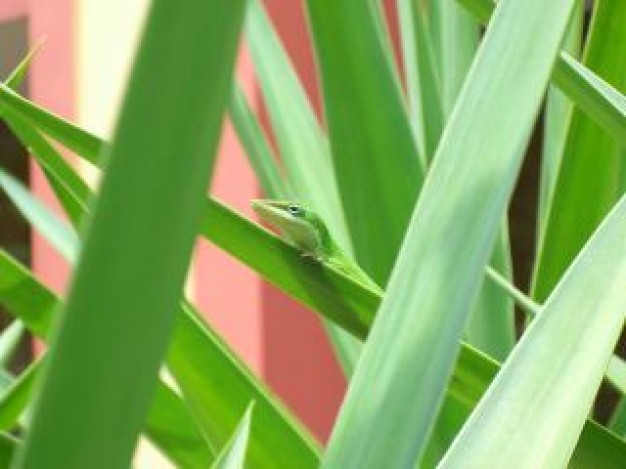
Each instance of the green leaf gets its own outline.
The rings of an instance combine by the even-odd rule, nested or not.
[[[43,365],[43,357],[40,357],[28,366],[14,381],[2,396],[0,400],[0,429],[6,431],[12,430],[18,425],[18,421],[25,411],[32,398],[35,383],[36,379],[39,375],[39,371]]]
[[[21,445],[21,442],[11,435],[6,433],[0,433],[0,467],[6,468],[10,467],[14,455],[17,451]]]
[[[0,109],[9,107],[13,109],[26,119],[31,118],[36,119],[37,125],[49,135],[58,140],[62,140],[62,135],[68,135],[76,152],[83,156],[88,155],[93,159],[98,158],[101,148],[101,140],[91,134],[84,131],[78,126],[63,119],[46,110],[42,109],[22,97],[3,83],[0,83]],[[101,149],[103,154],[108,153],[109,147]]]
[[[146,433],[159,448],[172,460],[190,467],[205,467],[211,459],[211,455],[198,428],[190,418],[189,412],[178,397],[175,403],[172,394],[161,384],[157,389],[154,403],[146,421]],[[50,332],[53,319],[53,312],[59,308],[59,300],[33,277],[29,271],[3,251],[0,251],[0,301],[10,312],[23,321],[26,327],[42,339],[46,339]],[[28,368],[14,383],[0,401],[0,429],[8,429],[12,427],[30,400],[34,381],[42,365],[38,360]]]
[[[457,355],[459,338],[480,284],[481,274],[492,250],[543,95],[574,1],[558,0],[547,4],[540,0],[502,0],[484,38],[441,140],[407,233],[403,247],[342,407],[325,456],[326,467],[396,466],[409,467],[419,461],[429,436]]]
[[[19,63],[7,78],[6,82],[5,82],[8,87],[16,91],[25,79],[31,64],[34,58],[41,48],[44,42],[43,40],[40,40],[27,54]]]
[[[482,283],[479,295],[475,301],[466,328],[466,337],[468,342],[480,350],[501,361],[505,359],[515,342],[514,305],[510,295],[505,292],[499,284],[494,283],[491,278],[485,278]],[[490,264],[494,269],[507,279],[512,276],[512,270],[507,222],[501,224],[501,228],[491,257]]]
[[[540,175],[540,183],[537,228],[537,246],[541,243],[540,239],[543,235],[548,211],[559,169],[560,163],[568,133],[569,125],[574,106],[571,100],[555,86],[551,85],[548,91],[546,102]],[[581,47],[584,12],[584,2],[579,2],[572,16],[563,44],[564,50],[578,57]]]
[[[380,286],[385,285],[398,251],[423,178],[423,171],[403,103],[399,85],[395,78],[393,65],[385,52],[385,46],[377,31],[376,20],[378,2],[358,1],[311,0],[307,2],[310,23],[320,68],[325,113],[337,179],[344,211],[357,261]]]
[[[441,27],[442,80],[442,98],[444,114],[447,120],[451,112],[477,49],[479,38],[478,25],[471,15],[459,6],[455,0],[443,0],[438,3]],[[512,301],[493,282],[486,280],[483,284],[468,321],[466,330],[468,342],[497,359],[503,360],[515,343],[514,313]],[[506,216],[491,257],[490,265],[507,278],[511,278],[512,272],[508,230],[508,221]]]
[[[588,69],[582,66],[567,53],[562,51],[555,64],[552,77],[553,82],[578,106],[606,130],[621,142],[626,142],[626,98],[607,84],[603,80]],[[461,4],[476,16],[482,23],[487,23],[495,6],[492,0],[458,0]]]
[[[626,156],[623,145],[580,110],[576,109],[571,120],[558,175],[539,252],[534,275],[533,296],[541,302],[545,299],[585,242],[622,193],[617,176]],[[626,3],[601,0],[595,3],[595,10],[584,56],[584,61],[586,65],[621,90],[626,90],[626,28],[621,27],[626,21]]]
[[[89,188],[82,179],[65,161],[53,146],[26,120],[11,108],[5,108],[5,120],[7,124],[24,146],[28,148],[35,156],[42,170],[70,221],[75,229],[79,229],[82,219],[82,215],[85,210],[84,203],[80,203],[79,199],[87,201],[91,193]],[[52,173],[60,174],[60,177],[51,177]]]
[[[474,18],[459,5],[456,0],[442,0],[439,4],[441,20],[442,77],[442,99],[444,115],[448,118],[453,108],[477,49],[479,40],[479,28]]]
[[[218,336],[203,323],[191,305],[183,306],[183,314],[179,314],[175,336],[167,358],[167,366],[175,378],[204,433],[219,448],[227,443],[243,411],[251,400],[255,401],[255,422],[248,446],[248,460],[251,467],[287,467],[294,461],[298,461],[298,467],[317,467],[319,463],[317,446],[271,395],[233,354]]]
[[[622,395],[626,395],[626,362],[618,357],[614,355],[609,362],[606,374],[608,380]]]
[[[214,459],[213,453],[207,445],[207,441],[197,426],[190,419],[190,412],[186,405],[177,394],[168,386],[161,383],[157,388],[152,400],[148,418],[145,424],[144,433],[177,467],[204,468]]]
[[[66,225],[56,218],[52,217],[50,213],[42,203],[32,197],[29,191],[20,183],[4,170],[0,169],[0,186],[14,202],[19,211],[28,219],[33,218],[42,218],[47,219],[41,225],[42,229],[45,230],[42,234],[63,256],[73,261],[77,253],[75,247],[78,243],[76,234]]]
[[[235,432],[228,443],[217,458],[213,465],[213,469],[244,469],[245,456],[247,448],[251,422],[252,412],[254,405],[253,401],[246,410]]]
[[[0,336],[0,365],[2,368],[6,368],[13,356],[13,355],[20,343],[24,333],[24,326],[21,321],[17,320],[11,323],[7,328],[3,330]]]
[[[128,465],[157,381],[157,370],[174,323],[174,312],[193,245],[194,231],[213,161],[230,84],[244,2],[193,2],[182,7],[163,0],[152,4],[117,128],[109,162],[98,201],[60,326],[51,344],[49,363],[23,450],[18,458],[17,468],[41,467],[51,460],[61,467],[122,467]],[[150,165],[145,165],[146,155],[150,155]],[[156,100],[154,93],[155,86],[159,92]]]
[[[626,197],[609,215],[569,269],[507,361],[441,463],[440,467],[484,467],[486,463],[503,467],[565,467],[574,449],[624,322],[625,314],[623,306],[626,296],[623,286],[626,281],[626,259],[622,255],[626,230]]]
[[[626,397],[622,396],[622,397],[618,405],[615,409],[611,418],[609,425],[610,429],[618,435],[625,439],[626,435]]]
[[[235,81],[229,109],[234,128],[245,150],[247,156],[265,194],[269,198],[281,200],[287,200],[295,198],[287,184],[283,181],[274,156],[262,129],[251,108],[239,84]]]
[[[441,73],[437,59],[433,38],[438,30],[429,22],[434,18],[429,14],[432,8],[437,8],[434,2],[417,2],[413,0],[397,0],[398,17],[400,29],[404,72],[406,78],[409,109],[409,119],[415,135],[416,142],[423,165],[433,157],[444,123],[442,104]]]

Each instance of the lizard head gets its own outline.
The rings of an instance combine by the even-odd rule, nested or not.
[[[319,259],[326,257],[325,246],[329,239],[329,233],[324,223],[317,214],[301,205],[290,201],[279,201],[263,199],[251,200],[251,206],[261,219],[279,230],[284,237],[305,253]]]

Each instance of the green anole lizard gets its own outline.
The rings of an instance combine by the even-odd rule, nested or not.
[[[251,206],[261,219],[278,229],[284,238],[302,252],[303,256],[310,257],[344,274],[353,280],[382,295],[382,289],[348,256],[341,249],[335,242],[322,219],[313,211],[297,203],[286,201],[279,201],[263,199],[251,200]],[[496,271],[487,265],[485,275],[508,295],[527,313],[534,315],[540,307],[509,282]]]
[[[336,270],[381,295],[382,290],[351,258],[346,255],[333,239],[323,220],[314,212],[295,202],[260,199],[251,201],[251,206],[261,219],[278,229],[287,241],[301,251],[303,256],[312,258]]]

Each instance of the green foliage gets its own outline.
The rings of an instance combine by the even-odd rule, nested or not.
[[[154,0],[114,137],[110,144],[20,96],[15,90],[25,76],[34,50],[0,87],[0,117],[36,158],[70,222],[61,221],[0,167],[0,187],[34,228],[77,268],[65,303],[5,252],[0,250],[0,303],[18,319],[0,338],[0,356],[4,364],[23,328],[50,342],[50,351],[16,377],[0,372],[0,467],[127,467],[141,432],[177,467],[488,467],[620,467],[626,459],[626,442],[588,418],[603,375],[619,394],[626,392],[625,362],[611,353],[624,324],[626,210],[623,150],[626,139],[626,9],[624,2],[597,0],[585,44],[581,37],[582,1],[500,0],[397,0],[403,67],[396,66],[379,1],[305,1],[323,99],[323,114],[317,116],[260,0],[249,0],[244,35],[251,52],[270,123],[264,127],[231,74],[246,2],[193,1],[180,4]],[[195,235],[219,247],[325,319],[329,334],[348,377],[356,370],[325,451],[233,353],[181,292]],[[300,201],[321,215],[339,245],[386,290],[371,288],[330,265],[303,258],[299,250],[205,194],[225,109],[267,196]],[[538,306],[507,282],[512,272],[506,211],[528,142],[547,92],[533,295],[544,303]],[[58,142],[102,171],[103,183],[95,195],[55,146]],[[526,306],[536,317],[520,339],[515,336],[512,301]],[[626,425],[624,397],[607,425],[623,437]],[[160,364],[170,372],[172,387],[157,378]],[[4,432],[24,430],[24,443]],[[487,26],[480,39],[478,20]]]

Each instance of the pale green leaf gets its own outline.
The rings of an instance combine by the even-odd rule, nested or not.
[[[441,464],[442,468],[468,467],[479,468],[491,464],[501,467],[529,468],[544,467],[565,467],[574,449],[624,322],[626,293],[623,287],[626,282],[626,258],[622,255],[626,234],[626,199],[623,199],[606,219],[569,269],[509,358],[457,438]]]
[[[325,458],[326,467],[398,466],[407,468],[418,462],[429,436],[457,355],[459,338],[480,285],[481,274],[492,250],[517,174],[574,2],[570,0],[556,0],[547,4],[540,0],[502,0],[488,28],[443,135],[420,197],[390,282],[341,409]]]
[[[212,467],[214,469],[244,469],[245,458],[247,447],[254,404],[253,402],[248,406],[231,439],[216,459]]]

